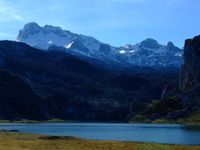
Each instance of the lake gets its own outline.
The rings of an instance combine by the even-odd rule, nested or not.
[[[103,140],[123,141],[146,142],[151,142],[171,144],[179,144],[196,145],[200,145],[200,130],[182,125],[160,124],[162,125],[150,124],[136,124],[114,123],[49,123],[27,124],[5,124],[1,123],[0,126],[0,130],[18,130],[21,132],[25,133],[42,134],[62,136],[72,136],[86,139]]]

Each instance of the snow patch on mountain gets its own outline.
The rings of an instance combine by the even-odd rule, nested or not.
[[[64,46],[65,48],[70,49],[72,45],[74,42],[72,42]]]
[[[53,44],[53,42],[51,41],[49,41],[48,44]]]
[[[120,50],[119,53],[122,54],[126,54],[126,51],[124,50]]]

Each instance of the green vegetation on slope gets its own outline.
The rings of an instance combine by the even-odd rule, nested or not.
[[[196,125],[200,126],[200,112],[196,112],[187,117],[183,118],[180,118],[176,121],[179,123],[181,123],[191,125]]]
[[[143,122],[160,123],[172,123],[176,121],[168,118],[168,115],[177,111],[178,110],[183,108],[182,103],[175,97],[170,97],[169,99],[163,100],[151,101],[142,112],[138,114],[131,119],[132,122]]]
[[[145,110],[133,117],[130,122],[155,123],[163,124],[164,123],[177,123],[189,125],[200,125],[200,111],[196,111],[192,113],[187,111],[183,111],[182,109],[184,108],[183,105],[180,100],[179,100],[175,97],[171,97],[165,100],[155,101],[153,101],[146,106]]]

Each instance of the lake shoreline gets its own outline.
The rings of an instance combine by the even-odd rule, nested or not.
[[[132,122],[118,121],[86,121],[70,120],[64,120],[58,119],[46,120],[40,121],[42,120],[28,120],[25,119],[21,120],[0,120],[0,123],[130,123]]]
[[[200,137],[200,128],[193,126],[186,126],[178,124],[131,124],[103,123],[105,124],[97,123],[36,123],[30,124],[18,123],[14,124],[6,123],[0,123],[0,132],[14,133],[25,134],[29,133],[33,135],[41,135],[56,136],[63,137],[70,136],[79,138],[84,139],[92,140],[107,141],[114,141],[135,142],[150,143],[184,145],[196,145],[200,146],[200,141],[198,140]]]
[[[70,120],[66,120],[56,119],[40,121],[38,120],[27,120],[23,119],[25,120],[0,120],[0,124],[5,123],[14,124],[18,123],[21,124],[19,123],[26,124],[31,124],[48,123],[118,123],[135,124],[159,124],[157,125],[161,124],[165,124],[180,125],[191,126],[195,127],[200,128],[200,124],[196,124],[196,123],[180,121],[178,122],[174,121],[174,122],[169,121],[168,123],[168,121],[162,122],[164,121],[145,122],[136,122],[138,121],[134,122],[130,121],[131,122],[115,121],[82,121]]]
[[[96,150],[100,149],[102,150],[113,149],[117,150],[124,149],[137,150],[142,149],[146,150],[159,149],[172,149],[191,150],[195,149],[196,150],[200,150],[200,146],[188,145],[163,144],[155,143],[134,142],[112,141],[92,140],[88,140],[74,137],[62,136],[53,136],[34,134],[30,134],[17,132],[1,131],[0,132],[0,149],[3,150],[33,150],[37,149],[44,150],[52,150],[56,149],[69,150]]]

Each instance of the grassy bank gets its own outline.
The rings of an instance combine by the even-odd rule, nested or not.
[[[100,141],[89,140],[85,140],[71,137],[64,137],[46,136],[40,135],[24,134],[18,133],[4,132],[0,132],[0,150],[200,150],[200,146],[193,146],[171,145],[160,144],[148,143],[144,143],[122,142]]]

